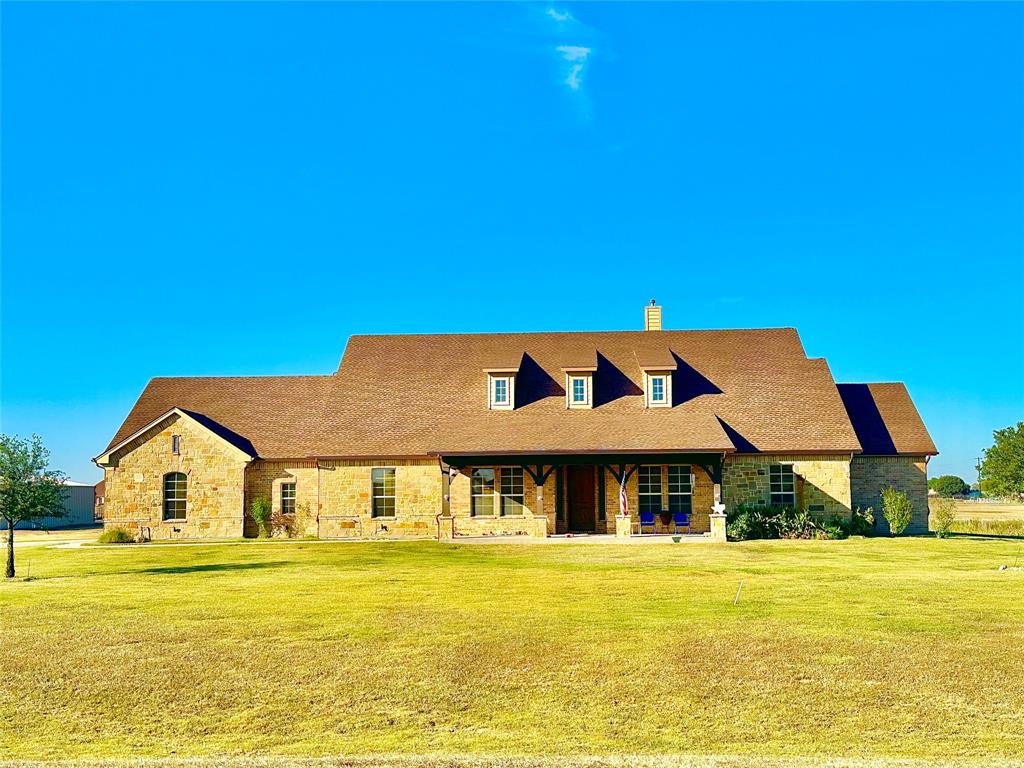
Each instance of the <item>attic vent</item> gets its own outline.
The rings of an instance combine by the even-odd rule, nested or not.
[[[662,331],[662,308],[656,304],[653,298],[649,305],[645,307],[645,331]]]

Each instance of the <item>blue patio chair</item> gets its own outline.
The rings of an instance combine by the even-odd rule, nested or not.
[[[673,519],[674,533],[678,534],[680,529],[685,527],[688,534],[691,532],[691,515],[687,512],[677,512],[673,514]]]
[[[640,518],[639,528],[642,535],[645,527],[650,527],[652,533],[656,532],[656,512],[640,512],[639,516]]]

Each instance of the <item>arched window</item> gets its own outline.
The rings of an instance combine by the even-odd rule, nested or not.
[[[173,472],[164,475],[163,494],[163,519],[169,521],[183,521],[186,517],[187,477],[184,473]]]

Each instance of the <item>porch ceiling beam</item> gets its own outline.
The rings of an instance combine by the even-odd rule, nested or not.
[[[706,452],[654,452],[650,453],[601,453],[579,454],[506,454],[440,455],[443,461],[453,467],[462,468],[474,466],[521,466],[528,469],[532,473],[546,467],[545,478],[550,472],[550,468],[557,466],[576,465],[603,465],[615,472],[613,465],[634,467],[646,464],[695,464],[702,467],[721,466],[721,454]]]
[[[531,476],[537,486],[543,486],[547,479],[556,468],[556,465],[547,465],[546,471],[543,464],[532,465],[524,463],[520,466]]]

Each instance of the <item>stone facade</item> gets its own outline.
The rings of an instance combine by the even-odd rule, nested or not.
[[[919,534],[928,532],[928,508],[927,463],[925,456],[855,456],[851,463],[851,488],[853,505],[862,509],[873,508],[877,532],[889,534],[888,524],[881,512],[881,491],[889,486],[906,493],[913,507],[912,521],[906,532]]]
[[[384,458],[352,460],[254,460],[181,412],[171,415],[108,457],[106,472],[106,526],[142,531],[151,538],[227,538],[256,535],[256,526],[246,511],[257,497],[269,499],[275,519],[281,519],[283,484],[295,483],[296,512],[291,526],[293,535],[327,538],[452,538],[486,536],[543,536],[566,532],[568,525],[568,484],[561,468],[550,472],[539,490],[530,471],[523,471],[523,506],[520,514],[502,516],[500,495],[495,493],[494,515],[473,515],[469,467],[454,473],[450,483],[435,458]],[[854,506],[880,508],[879,491],[890,485],[908,493],[915,508],[910,533],[927,531],[926,461],[924,457],[853,457],[846,455],[728,455],[723,466],[722,500],[728,509],[741,504],[770,504],[769,467],[773,464],[793,464],[797,504],[824,519],[849,516]],[[597,468],[594,474],[595,530],[599,533],[622,534],[625,521],[619,520],[619,485],[609,468]],[[690,533],[711,534],[715,486],[709,474],[699,466],[689,465],[694,476]],[[172,471],[187,475],[187,512],[183,520],[163,520],[163,477]],[[394,515],[373,515],[372,469],[395,469]],[[626,485],[632,529],[639,521],[638,472],[631,473]],[[661,466],[662,509],[668,509],[668,466]],[[657,533],[673,533],[671,518],[657,516]],[[173,435],[181,437],[177,455],[172,450]],[[502,467],[494,467],[499,491]],[[602,472],[604,504],[602,513],[600,502]],[[451,499],[445,516],[444,493]],[[888,532],[883,518],[878,531]]]
[[[158,539],[235,538],[243,536],[243,493],[248,457],[190,418],[176,414],[172,414],[112,455],[105,469],[105,528],[120,527],[147,538]],[[174,471],[187,475],[185,520],[164,520],[163,497],[164,476]],[[174,454],[172,438],[179,435],[179,452]]]
[[[438,516],[441,511],[441,474],[436,460],[384,458],[371,460],[338,460],[256,461],[248,469],[246,475],[246,510],[250,508],[252,501],[261,496],[269,500],[276,516],[281,510],[281,484],[295,483],[296,499],[295,528],[298,535],[322,538],[417,538],[437,536]],[[395,515],[373,516],[372,468],[395,469]],[[256,535],[256,526],[247,514],[246,535]]]
[[[710,517],[714,500],[714,485],[711,478],[703,468],[690,464],[690,471],[694,476],[691,500],[691,523],[690,532],[696,534],[711,532]],[[619,484],[609,470],[605,470],[605,504],[607,521],[603,523],[599,522],[599,527],[604,527],[606,533],[616,533],[616,517],[619,513]],[[634,472],[626,482],[626,493],[634,531],[639,523],[639,488],[637,472]],[[661,473],[662,509],[668,509],[668,465],[661,465]],[[663,519],[657,516],[655,532],[665,534],[674,532],[674,527],[670,518]]]
[[[796,482],[796,504],[798,508],[808,508],[817,518],[826,519],[837,516],[848,520],[852,511],[850,455],[796,455],[748,454],[728,456],[723,469],[723,500],[727,510],[741,504],[753,505],[770,503],[769,467],[773,464],[792,464]]]
[[[500,514],[500,498],[496,496],[494,506],[496,514],[485,516],[473,516],[471,493],[471,469],[467,468],[457,473],[452,479],[450,491],[450,511],[453,536],[479,536],[490,535],[543,537],[557,530],[555,479],[554,473],[548,476],[542,486],[542,492],[538,495],[536,483],[530,473],[523,470],[523,514],[504,516]],[[496,485],[497,487],[502,467],[496,467]]]

